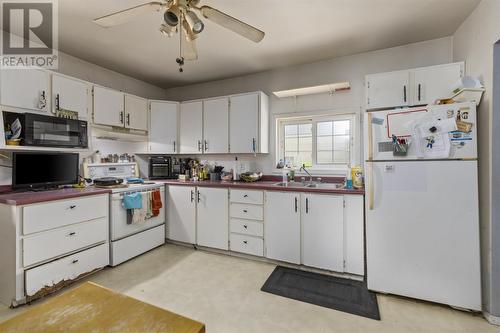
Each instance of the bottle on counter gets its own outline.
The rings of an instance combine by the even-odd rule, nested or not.
[[[240,166],[238,161],[238,157],[235,157],[235,160],[233,170],[233,180],[235,181],[239,181],[240,179]]]
[[[346,189],[352,189],[353,187],[352,175],[352,171],[350,170],[348,170],[346,176]]]

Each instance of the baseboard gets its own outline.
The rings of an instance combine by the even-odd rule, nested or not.
[[[494,316],[486,312],[483,312],[483,314],[486,320],[491,324],[500,326],[500,317],[496,316]]]

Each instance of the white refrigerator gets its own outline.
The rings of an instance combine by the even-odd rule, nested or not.
[[[481,311],[480,243],[479,233],[476,107],[474,103],[458,104],[367,112],[365,116],[365,169],[366,193],[367,278],[368,288],[375,291],[399,295],[446,304],[455,307]],[[444,125],[442,136],[416,137],[417,129],[438,133],[440,126],[434,124],[450,124],[454,118],[462,131],[447,132]],[[393,135],[409,145],[406,156],[394,156]]]

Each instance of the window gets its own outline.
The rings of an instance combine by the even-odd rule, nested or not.
[[[294,167],[298,168],[305,164],[307,167],[315,169],[342,169],[348,167],[355,162],[354,155],[355,115],[345,115],[341,116],[327,116],[292,118],[284,118],[278,119],[279,141],[279,150],[278,159]]]

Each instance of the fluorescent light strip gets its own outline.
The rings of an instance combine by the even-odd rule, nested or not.
[[[330,93],[346,90],[350,90],[350,82],[338,82],[340,83],[335,83],[324,85],[314,86],[310,87],[306,87],[295,89],[273,92],[276,96],[280,98],[316,94],[329,92]]]

